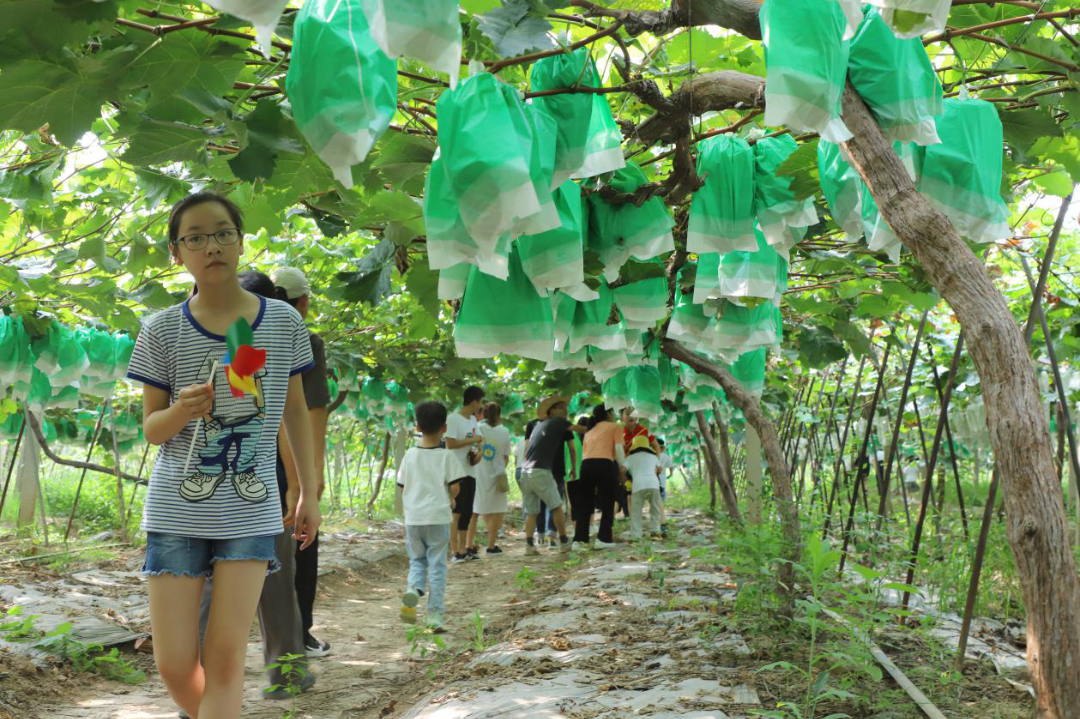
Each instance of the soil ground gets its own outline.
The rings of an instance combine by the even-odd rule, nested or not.
[[[324,717],[337,719],[523,717],[701,719],[750,716],[802,698],[806,685],[790,672],[759,672],[762,666],[780,660],[805,662],[805,642],[794,636],[761,631],[734,610],[737,581],[699,550],[712,544],[711,519],[688,512],[671,520],[672,541],[564,555],[549,551],[526,559],[520,534],[503,539],[505,555],[450,567],[447,597],[448,629],[439,647],[431,634],[408,635],[397,614],[407,566],[398,523],[369,524],[364,531],[324,534],[315,634],[331,642],[332,655],[313,661],[318,683],[293,703],[261,699],[265,683],[257,626],[253,628],[247,663],[245,718]],[[49,662],[42,667],[0,648],[0,717],[151,719],[177,716],[175,708],[154,673],[151,654],[130,650],[126,653],[150,678],[138,686],[107,680]],[[971,663],[963,675],[948,672],[948,657],[922,635],[893,631],[880,640],[884,649],[949,717],[1030,717],[1031,699],[996,675],[988,663]],[[110,620],[137,632],[148,629],[145,613],[135,599],[145,590],[133,572],[142,558],[131,550],[92,562],[96,574],[79,573],[84,567],[4,567],[3,582],[99,596],[129,608],[104,610]],[[879,719],[922,716],[902,691],[888,680],[855,682],[848,689],[861,698],[821,703],[814,716],[838,712]],[[71,576],[95,583],[78,590],[60,589]]]

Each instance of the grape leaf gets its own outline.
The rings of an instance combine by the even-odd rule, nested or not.
[[[32,133],[48,123],[51,133],[64,145],[73,145],[90,127],[100,115],[100,109],[106,94],[102,84],[61,65],[40,60],[25,60],[3,70],[0,74],[0,127]]]

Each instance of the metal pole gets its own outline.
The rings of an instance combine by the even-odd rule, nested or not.
[[[964,663],[967,643],[982,566],[998,488],[998,472],[996,467],[993,472],[986,503],[975,556],[974,558],[959,640],[956,660],[958,669],[962,667]]]
[[[950,462],[954,478],[962,521],[965,541],[969,540],[969,525],[956,455],[955,448],[951,432],[951,426],[947,413],[942,417],[945,424],[945,439],[948,446]],[[932,354],[932,350],[927,347],[930,358],[930,363],[934,377],[935,388],[939,399],[939,403],[943,401],[943,397],[940,378]]]
[[[856,474],[846,523],[843,532],[844,539],[841,558],[838,570],[838,576],[842,574],[845,565],[853,527],[855,511],[860,486],[865,482],[870,466],[867,456],[867,451],[872,433],[874,429],[874,419],[878,402],[888,365],[888,359],[893,345],[887,341],[880,370],[868,414],[867,425],[858,457],[856,461]],[[864,500],[866,491],[864,487]]]
[[[3,508],[6,502],[6,497],[23,436],[26,424],[24,420],[21,426],[13,449],[4,484],[2,494],[0,497],[0,515],[2,515]]]
[[[846,480],[846,466],[844,462],[844,453],[857,399],[866,362],[867,355],[864,354],[860,361],[855,382],[849,399],[848,408],[843,430],[842,436],[838,437],[837,458],[833,469],[832,482],[828,496],[822,539],[827,537],[831,523],[833,506],[836,492],[842,478]]]
[[[876,523],[876,530],[880,531],[883,526],[886,503],[888,498],[892,468],[896,452],[904,412],[921,341],[926,325],[929,311],[924,309],[912,348],[908,366],[897,409],[897,417],[893,427],[890,444],[886,451],[886,461],[881,493],[879,498],[878,515]],[[908,519],[910,524],[910,515]]]
[[[941,448],[948,410],[955,384],[957,372],[961,357],[964,337],[962,331],[957,340],[951,364],[948,383],[941,399],[938,422],[928,460],[917,521],[914,534],[906,579],[905,583],[909,585],[913,583],[928,504],[932,491],[934,473]],[[909,606],[910,592],[904,591],[902,605],[905,610]]]
[[[125,504],[121,472],[122,472],[120,454],[118,448],[118,443],[116,433],[115,411],[111,401],[108,404],[109,408],[115,471],[116,473],[116,484],[117,496],[119,504],[118,513],[118,517],[120,521],[120,536],[123,541],[127,541],[127,529],[124,519],[126,517]]]
[[[69,518],[63,540],[66,546],[68,541],[73,522],[77,509],[83,484],[87,471],[84,466],[81,473]],[[104,408],[99,408],[98,416],[89,446],[85,462],[89,462],[92,457],[93,450],[98,438],[102,423],[104,412]]]

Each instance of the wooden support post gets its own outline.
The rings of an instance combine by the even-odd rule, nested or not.
[[[760,438],[755,430],[748,423],[745,428],[747,503],[747,509],[748,521],[753,524],[762,524],[762,512],[763,475],[762,468],[762,450]]]
[[[19,509],[17,517],[17,527],[22,527],[33,523],[36,508],[40,475],[40,444],[35,434],[31,433],[26,438],[26,444],[23,449],[16,483],[19,494]],[[30,421],[30,409],[24,409],[24,424]]]
[[[829,491],[825,513],[825,521],[823,527],[822,540],[828,536],[831,523],[834,500],[842,479],[846,477],[847,470],[844,460],[849,431],[854,414],[854,410],[857,402],[863,374],[865,368],[867,355],[864,354],[860,361],[854,385],[849,399],[846,417],[842,434],[838,438],[837,457],[834,465],[831,485]]]
[[[125,520],[126,515],[122,473],[121,459],[118,444],[116,428],[115,411],[112,402],[108,402],[110,418],[110,423],[116,481],[116,488],[118,504],[118,516],[120,525],[119,529],[121,540],[127,542],[127,528]]]

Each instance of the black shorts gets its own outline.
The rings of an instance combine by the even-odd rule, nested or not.
[[[461,531],[467,529],[472,516],[476,490],[476,479],[473,477],[464,477],[455,484],[460,488],[454,502],[453,514],[460,515],[458,523],[458,527]]]

